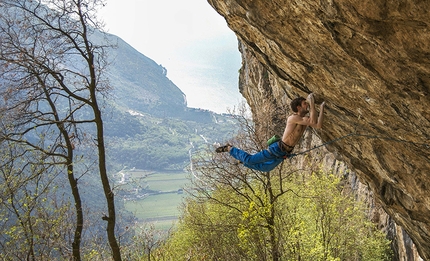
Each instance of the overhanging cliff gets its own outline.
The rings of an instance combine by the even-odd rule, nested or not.
[[[355,170],[361,181],[369,186],[375,198],[392,218],[408,232],[423,259],[430,260],[430,97],[430,30],[430,1],[404,1],[330,0],[313,1],[251,0],[207,0],[225,18],[229,26],[239,38],[244,59],[255,59],[264,69],[259,77],[252,77],[257,71],[249,67],[257,63],[245,62],[241,74],[241,90],[256,115],[262,103],[269,101],[279,108],[287,108],[291,98],[306,95],[311,92],[315,93],[318,104],[323,100],[327,102],[324,129],[318,133],[323,142],[352,133],[369,136],[353,136],[340,142],[328,145],[327,149],[351,168]],[[266,85],[259,84],[255,79],[267,81]],[[261,85],[271,88],[262,90]]]

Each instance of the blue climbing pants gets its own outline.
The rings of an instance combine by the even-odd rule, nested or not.
[[[264,150],[252,155],[242,150],[235,147],[232,147],[230,151],[230,155],[243,163],[243,165],[249,168],[257,170],[264,172],[268,172],[272,170],[282,162],[289,154],[281,150],[279,142],[275,142],[268,147],[268,149]]]

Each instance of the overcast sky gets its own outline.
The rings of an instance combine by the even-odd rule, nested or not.
[[[106,5],[99,14],[101,19],[105,22],[107,31],[122,38],[140,52],[156,62],[167,68],[167,76],[186,94],[189,107],[202,108],[218,112],[225,112],[240,102],[242,98],[238,90],[238,71],[241,65],[241,60],[237,45],[237,39],[235,35],[228,27],[224,19],[204,0],[108,0]]]

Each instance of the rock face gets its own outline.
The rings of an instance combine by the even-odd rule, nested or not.
[[[423,260],[430,260],[430,72],[430,1],[404,1],[332,0],[310,1],[295,0],[291,1],[275,0],[207,0],[225,18],[229,26],[238,36],[243,57],[240,81],[241,91],[250,105],[255,116],[269,103],[284,112],[271,119],[275,130],[282,130],[290,99],[299,96],[304,96],[313,91],[317,102],[327,101],[324,128],[317,133],[323,143],[345,135],[352,134],[346,138],[326,146],[336,160],[344,162],[370,190],[375,201],[396,223],[397,236],[402,233],[399,225],[408,233],[402,240],[412,240]]]

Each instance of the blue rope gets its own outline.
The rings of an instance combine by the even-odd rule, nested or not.
[[[422,146],[426,148],[426,149],[430,149],[430,145],[429,144],[421,143],[417,143],[410,141],[403,140],[386,137],[382,137],[374,135],[365,134],[361,134],[354,132],[329,141],[319,145],[313,147],[304,151],[287,155],[287,158],[292,158],[296,156],[304,154],[321,147],[326,146],[330,144],[349,137],[354,136],[359,136],[364,137],[370,139],[376,139],[389,140],[397,142],[402,142],[412,144],[416,146]]]

